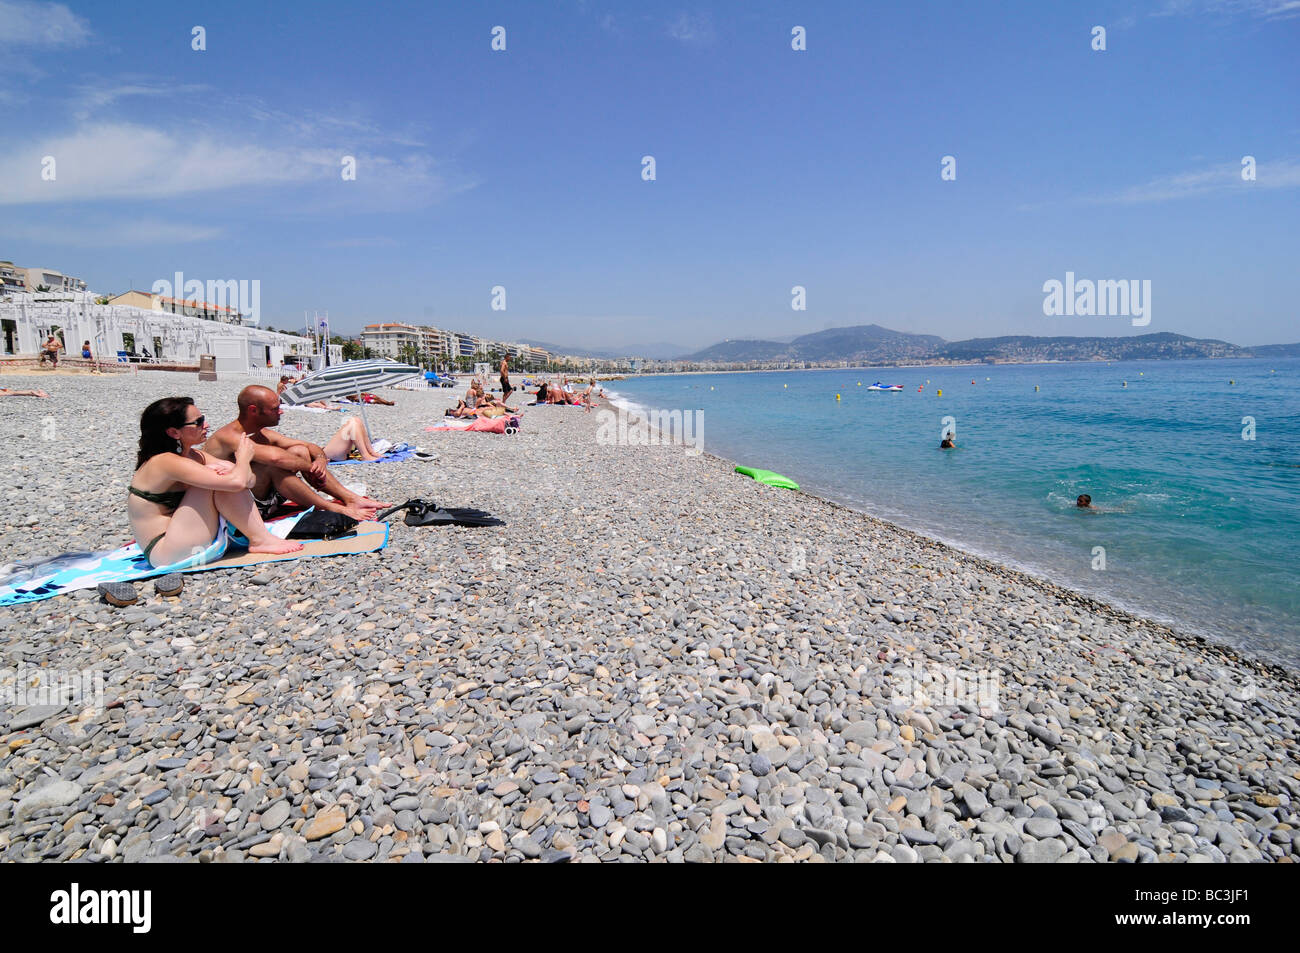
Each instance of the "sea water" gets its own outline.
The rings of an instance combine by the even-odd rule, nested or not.
[[[1300,528],[1300,360],[1265,359],[880,368],[636,377],[611,383],[621,400],[660,410],[703,411],[704,452],[785,474],[810,491],[1049,580],[1293,668],[1300,667],[1300,590],[1296,559]],[[868,392],[875,381],[904,384],[903,392]],[[957,449],[940,450],[941,437],[954,430]],[[1079,510],[1076,497],[1091,494],[1095,510]],[[736,475],[736,494],[753,492],[747,478]]]

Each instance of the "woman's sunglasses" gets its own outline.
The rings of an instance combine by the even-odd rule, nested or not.
[[[201,428],[204,426],[206,419],[206,415],[201,415],[200,417],[186,423],[182,426],[193,426]]]

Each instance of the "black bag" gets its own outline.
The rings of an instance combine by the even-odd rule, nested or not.
[[[300,518],[288,534],[288,539],[334,539],[350,533],[357,524],[357,520],[344,514],[329,511],[313,510]]]

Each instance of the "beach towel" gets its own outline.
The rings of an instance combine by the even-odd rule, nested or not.
[[[472,422],[461,419],[449,420],[443,425],[426,427],[425,431],[461,431],[484,432],[499,434],[505,434],[507,426],[512,419],[518,419],[504,416],[493,418],[475,418]]]
[[[309,540],[301,551],[289,554],[251,554],[246,551],[246,541],[233,530],[221,533],[203,554],[186,560],[185,565],[157,568],[150,565],[135,542],[116,550],[105,552],[68,553],[28,563],[13,564],[0,570],[0,607],[42,600],[81,589],[94,588],[102,582],[129,582],[145,579],[175,571],[194,572],[256,565],[261,563],[311,557],[365,553],[385,548],[388,540],[387,523],[361,522],[350,535],[330,540]],[[283,538],[309,509],[266,523],[273,535]]]
[[[400,462],[415,458],[425,460],[432,459],[434,455],[408,443],[399,443],[391,448],[379,460],[367,461],[355,459],[350,459],[339,461],[331,461],[330,466],[349,464]]]

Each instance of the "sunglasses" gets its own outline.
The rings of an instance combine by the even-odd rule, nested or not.
[[[187,422],[182,426],[192,426],[201,428],[205,425],[206,418],[205,414],[192,421]]]

